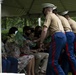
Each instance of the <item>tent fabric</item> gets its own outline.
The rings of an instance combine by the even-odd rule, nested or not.
[[[10,17],[15,16],[24,16],[29,15],[27,16],[32,15],[41,15],[42,13],[42,5],[41,7],[42,3],[51,3],[55,4],[58,8],[58,11],[61,12],[66,11],[64,10],[69,10],[70,11],[70,15],[75,16],[76,14],[76,0],[3,0],[2,5],[2,17],[6,17],[6,16]]]

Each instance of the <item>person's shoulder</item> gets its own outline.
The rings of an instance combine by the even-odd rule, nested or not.
[[[50,17],[51,14],[49,12],[46,16]]]
[[[67,20],[64,16],[60,15],[59,14],[59,18],[62,20],[67,21]]]
[[[61,15],[57,15],[61,18],[66,18]]]
[[[74,24],[76,24],[76,21],[74,19],[70,18],[69,17],[68,21]]]
[[[50,13],[49,12],[46,16],[46,20],[48,18],[51,18],[52,14]]]

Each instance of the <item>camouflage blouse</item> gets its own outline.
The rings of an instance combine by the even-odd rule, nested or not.
[[[7,52],[7,56],[11,56],[14,57],[19,58],[20,54],[20,52],[19,48],[16,43],[12,42],[9,42],[9,39],[5,44],[5,48]]]

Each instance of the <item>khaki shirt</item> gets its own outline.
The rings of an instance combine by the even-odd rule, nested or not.
[[[48,27],[50,31],[51,36],[52,35],[57,32],[63,32],[64,34],[64,30],[62,24],[60,20],[55,14],[50,12],[50,13],[47,14],[45,19],[44,26]]]
[[[74,33],[76,33],[76,23],[73,19],[69,18],[68,21]]]
[[[61,21],[65,31],[72,31],[71,27],[67,19],[64,17],[60,15],[57,15]]]

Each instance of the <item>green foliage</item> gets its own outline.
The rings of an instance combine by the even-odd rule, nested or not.
[[[72,20],[73,18],[76,22],[76,17],[72,17]]]
[[[9,30],[10,29],[5,29],[0,32],[3,34],[7,34]]]
[[[18,28],[24,28],[22,27],[26,25],[32,27],[36,27],[38,24],[38,18],[34,17],[35,18],[31,17],[22,18],[20,17],[10,17],[12,18],[8,17],[10,18],[7,17],[6,18],[2,18],[2,28],[4,29],[8,29],[14,26]],[[42,21],[41,19],[41,23],[43,26],[44,18],[44,17],[41,17]]]
[[[9,29],[5,29],[3,30],[2,30],[1,34],[3,42],[5,39],[6,41],[8,37],[8,33]],[[22,28],[18,28],[19,31],[22,35],[23,30],[22,32]]]
[[[21,27],[23,24],[23,20],[20,18],[7,18],[7,26],[9,29],[11,25],[12,28],[12,26]]]
[[[4,29],[6,30],[2,30],[1,34],[2,40],[3,41],[7,40],[8,33],[7,35],[8,31],[8,29]]]
[[[18,27],[16,28],[21,27],[23,27],[24,23],[24,19],[19,17],[11,18],[7,18],[9,17],[5,18],[5,20],[3,17],[2,22],[2,28],[6,27],[8,29],[12,27],[13,26]],[[6,26],[5,27],[5,25],[6,25]]]

